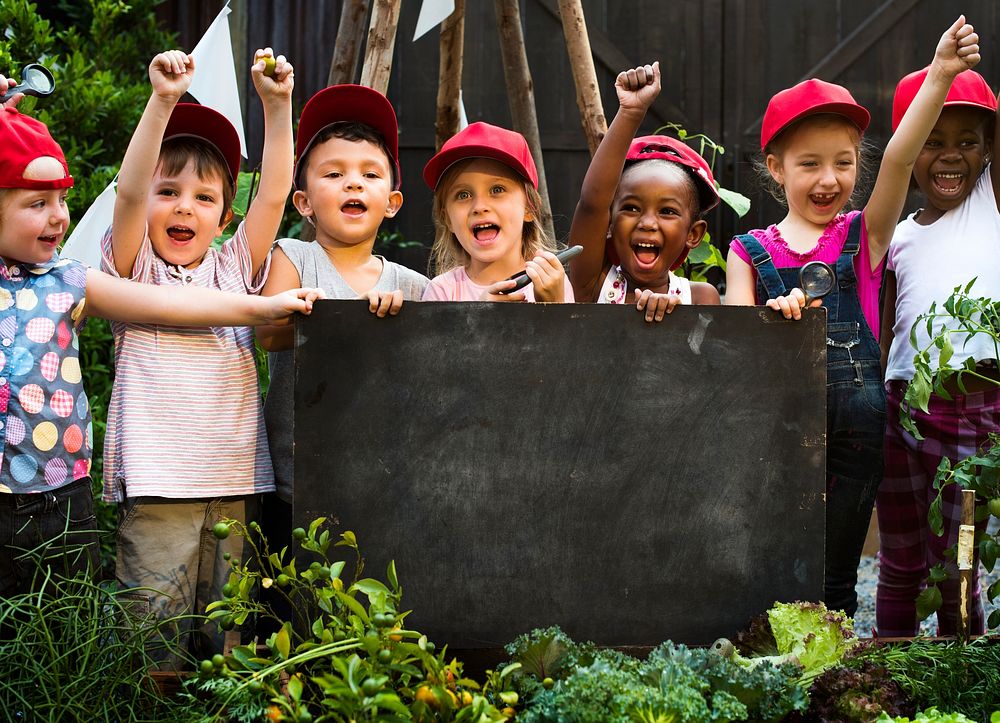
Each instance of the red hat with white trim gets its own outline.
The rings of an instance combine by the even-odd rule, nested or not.
[[[809,79],[776,94],[770,99],[762,121],[761,136],[761,150],[765,149],[774,138],[794,122],[810,115],[825,113],[841,115],[858,127],[862,133],[870,124],[870,113],[856,101],[847,89],[841,86],[817,79]]]
[[[538,179],[536,166],[525,138],[519,133],[483,122],[477,122],[468,126],[444,143],[441,149],[426,165],[423,172],[423,178],[431,190],[435,190],[442,176],[449,167],[460,161],[473,158],[485,158],[495,160],[509,167],[538,189]]]
[[[209,107],[194,103],[178,103],[174,108],[164,132],[163,141],[179,137],[193,137],[207,142],[219,152],[226,165],[231,185],[236,188],[242,155],[239,136],[234,126],[224,115]]]
[[[1,107],[0,112],[0,173],[0,188],[16,188],[45,190],[69,188],[73,186],[73,179],[69,172],[64,155],[60,147],[51,136],[45,124],[33,118],[22,114],[13,107]],[[25,171],[32,162],[43,157],[55,158],[63,168],[64,174],[61,178],[49,180],[25,178]]]
[[[970,69],[960,72],[954,79],[944,102],[943,107],[960,106],[979,108],[992,113],[996,112],[998,107],[997,100],[985,79],[975,71]],[[912,102],[928,73],[929,66],[909,74],[900,80],[896,88],[893,101],[892,120],[891,128],[894,133],[907,109]]]

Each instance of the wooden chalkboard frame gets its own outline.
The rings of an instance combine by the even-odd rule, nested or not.
[[[652,646],[665,639],[699,645],[733,633],[777,600],[821,599],[823,581],[826,338],[824,311],[809,309],[800,322],[788,322],[762,307],[679,307],[663,323],[649,324],[631,307],[587,304],[407,303],[399,317],[376,319],[360,301],[322,301],[296,325],[294,518],[299,525],[324,514],[337,530],[355,530],[366,559],[366,575],[381,576],[391,558],[396,562],[411,623],[437,641],[461,648],[494,648],[535,627],[559,624],[573,637],[616,646]]]

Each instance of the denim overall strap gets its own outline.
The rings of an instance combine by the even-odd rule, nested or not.
[[[786,293],[785,283],[775,266],[770,255],[759,241],[752,234],[744,234],[737,237],[750,257],[753,266],[757,274],[756,300],[759,305],[769,299],[778,297]]]

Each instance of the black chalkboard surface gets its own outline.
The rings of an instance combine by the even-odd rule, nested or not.
[[[681,307],[659,324],[647,324],[633,307],[585,304],[407,303],[397,318],[376,319],[361,301],[322,301],[296,326],[295,457],[294,519],[300,525],[322,514],[356,533],[366,560],[365,574],[383,578],[388,560],[395,559],[411,624],[437,642],[460,648],[494,648],[535,627],[559,624],[574,638],[621,646],[655,645],[665,639],[699,645],[735,632],[777,600],[821,599],[823,570],[825,426],[825,312],[809,310],[801,322],[787,322],[764,308]]]

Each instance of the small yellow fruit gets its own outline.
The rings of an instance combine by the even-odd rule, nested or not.
[[[264,75],[273,78],[275,74],[276,61],[274,57],[268,56],[263,58],[265,65],[263,72]]]

